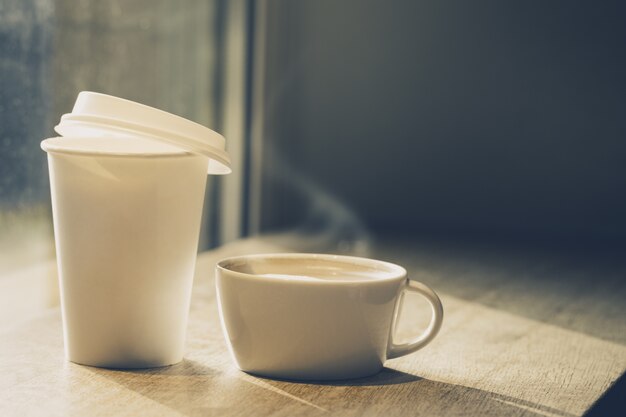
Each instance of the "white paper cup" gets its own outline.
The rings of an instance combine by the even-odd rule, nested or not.
[[[41,146],[48,154],[55,236],[61,295],[66,356],[70,361],[91,366],[119,368],[138,368],[170,365],[182,360],[205,188],[208,158],[169,145],[143,139],[95,138],[65,138],[44,139]]]

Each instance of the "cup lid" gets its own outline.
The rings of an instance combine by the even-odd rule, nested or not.
[[[99,93],[84,91],[79,93],[71,113],[63,115],[58,125],[54,128],[56,132],[63,136],[98,137],[106,136],[125,137],[141,136],[177,146],[189,152],[203,155],[209,158],[208,174],[227,174],[231,172],[231,165],[229,156],[225,149],[225,140],[223,136],[208,128],[184,118],[152,107],[121,98]]]

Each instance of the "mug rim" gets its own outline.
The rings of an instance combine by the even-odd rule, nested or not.
[[[259,281],[260,280],[277,283],[288,283],[291,285],[357,285],[372,284],[407,279],[407,272],[405,268],[399,265],[389,262],[376,259],[355,256],[315,253],[268,253],[266,254],[260,254],[242,255],[229,257],[219,260],[216,264],[216,269],[235,276],[241,278]],[[375,270],[380,271],[387,272],[387,275],[373,279],[369,278],[361,279],[352,279],[348,280],[336,279],[328,280],[324,279],[308,280],[298,280],[285,277],[261,275],[257,274],[238,271],[228,267],[228,263],[237,262],[245,262],[249,260],[259,260],[262,259],[293,259],[316,260],[326,260],[369,267]]]

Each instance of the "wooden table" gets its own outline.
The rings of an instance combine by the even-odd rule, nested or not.
[[[490,244],[400,241],[396,239],[375,243],[369,255],[404,264],[412,276],[434,287],[440,293],[445,309],[444,325],[436,341],[416,354],[389,361],[381,374],[365,379],[324,383],[303,383],[257,378],[235,369],[220,330],[213,286],[214,261],[226,255],[283,250],[282,246],[257,239],[229,245],[199,256],[190,317],[187,354],[183,363],[160,369],[129,371],[100,369],[68,363],[64,360],[60,311],[56,306],[17,326],[4,329],[0,334],[0,416],[238,416],[259,415],[292,416],[296,415],[389,416],[576,416],[584,414],[626,369],[626,261],[621,250],[561,250],[509,247]],[[425,304],[408,298],[400,336],[408,331],[407,317],[420,317]]]

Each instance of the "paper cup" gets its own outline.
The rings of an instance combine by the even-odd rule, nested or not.
[[[110,138],[64,138],[48,139],[42,142],[42,147],[48,154],[55,236],[61,295],[66,357],[73,362],[100,367],[123,368],[157,367],[177,363],[182,359],[209,159],[169,145],[147,140]]]

